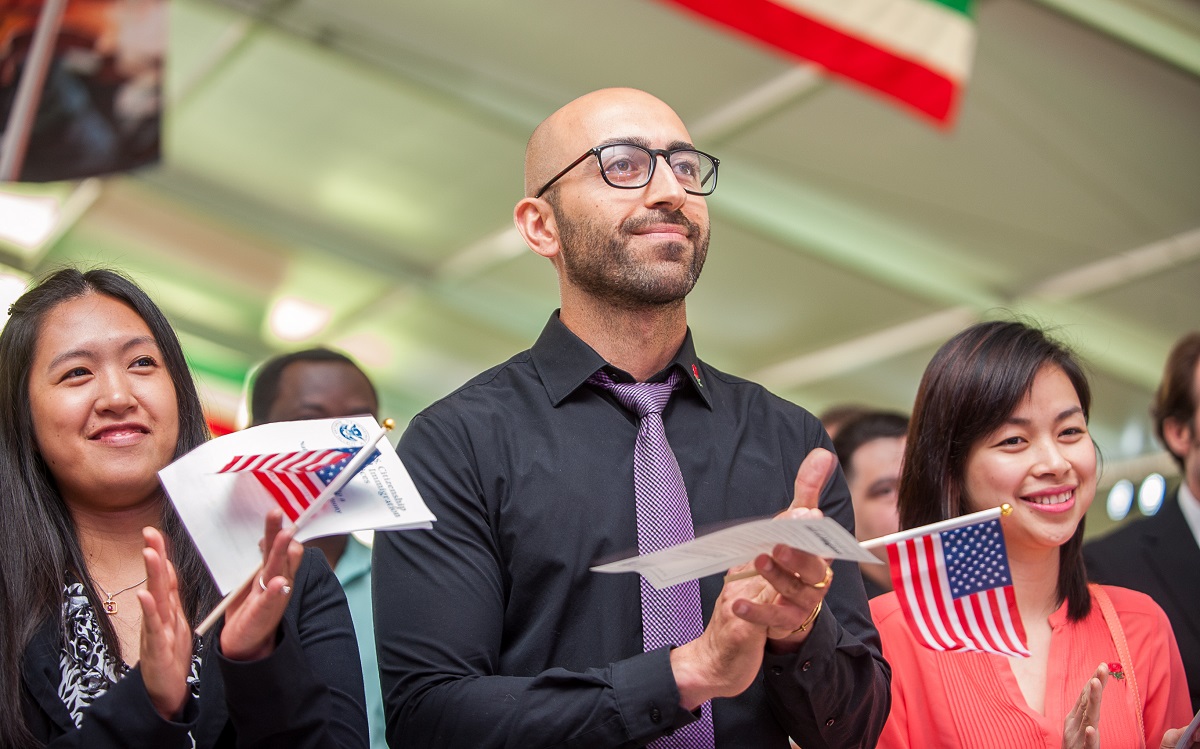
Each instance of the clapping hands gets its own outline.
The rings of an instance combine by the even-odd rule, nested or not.
[[[263,541],[259,542],[264,554],[263,569],[257,578],[237,594],[225,613],[225,623],[220,636],[221,651],[228,659],[244,661],[262,659],[274,651],[277,628],[292,594],[292,585],[303,555],[303,545],[293,540],[294,528],[282,529],[282,512],[273,509],[266,517]]]

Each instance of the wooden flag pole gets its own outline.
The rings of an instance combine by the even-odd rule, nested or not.
[[[0,154],[0,181],[17,181],[20,175],[50,62],[54,53],[54,46],[68,0],[46,0],[39,17],[32,44],[26,60],[4,133],[3,144]]]
[[[382,427],[377,433],[369,436],[357,453],[298,518],[293,525],[298,530],[305,524],[338,492],[353,478],[374,452],[374,448],[387,433],[394,428],[394,421],[390,418],[384,420]],[[203,637],[217,622],[235,599],[260,576],[262,569],[261,563],[247,579],[227,595],[222,600],[195,630],[197,635]]]

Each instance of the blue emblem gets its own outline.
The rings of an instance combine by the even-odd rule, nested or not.
[[[353,444],[357,443],[360,444],[365,441],[365,437],[357,425],[352,422],[340,422],[334,425],[338,434],[348,443]]]

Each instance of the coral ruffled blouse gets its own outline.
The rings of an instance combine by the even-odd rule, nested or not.
[[[1065,603],[1049,618],[1052,630],[1045,699],[1045,716],[1028,707],[1006,657],[981,652],[947,653],[924,648],[911,634],[894,592],[871,600],[871,610],[882,640],[884,655],[892,667],[892,710],[878,745],[882,749],[928,749],[970,747],[1001,749],[1061,749],[1063,723],[1098,664],[1121,661],[1098,604],[1082,622],[1068,622]],[[1191,717],[1187,685],[1181,658],[1167,616],[1147,595],[1121,588],[1105,586],[1124,630],[1142,703],[1146,736],[1139,735],[1133,695],[1128,681],[1110,677],[1103,692],[1099,725],[1102,748],[1159,747],[1165,730],[1186,725]]]

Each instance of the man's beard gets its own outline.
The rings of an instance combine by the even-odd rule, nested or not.
[[[669,305],[683,300],[695,285],[705,262],[709,240],[709,229],[695,224],[680,211],[654,210],[644,215],[626,220],[615,234],[592,221],[567,219],[555,206],[564,271],[572,284],[596,298],[621,308],[633,309]],[[655,259],[639,261],[629,247],[635,231],[653,224],[673,224],[683,227],[694,248],[690,264],[678,262],[689,250],[686,242],[672,242],[655,247]],[[660,268],[665,260],[677,260],[666,269]]]

